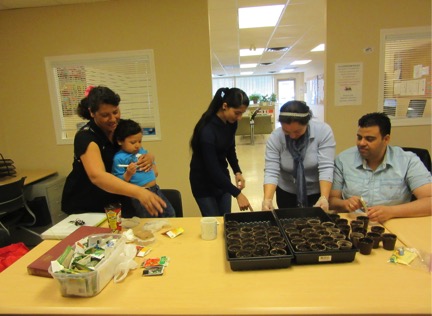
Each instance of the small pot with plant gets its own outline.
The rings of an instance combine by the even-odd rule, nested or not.
[[[250,101],[251,99],[255,105],[256,103],[257,105],[258,101],[260,101],[261,97],[261,95],[256,93],[255,94],[251,94],[249,97]]]
[[[277,95],[274,93],[271,94],[269,99],[272,105],[274,105],[277,101]]]

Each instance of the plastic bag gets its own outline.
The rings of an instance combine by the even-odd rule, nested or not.
[[[124,250],[120,255],[119,262],[117,266],[114,275],[114,282],[116,283],[120,282],[125,279],[129,271],[134,269],[138,267],[138,265],[135,261],[134,259],[136,255],[136,246],[131,244],[128,244],[124,246]]]
[[[29,250],[25,245],[24,243],[20,242],[1,248],[0,249],[0,272],[4,270],[11,265],[29,251]]]
[[[142,226],[142,230],[145,231],[149,231],[153,233],[154,233],[162,229],[162,227],[166,226],[170,225],[169,224],[168,220],[158,220],[154,221],[147,222]]]

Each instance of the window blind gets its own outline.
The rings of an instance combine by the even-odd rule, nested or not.
[[[381,30],[380,89],[380,97],[378,110],[384,112],[391,117],[393,125],[424,125],[431,124],[431,99],[432,95],[431,84],[431,31],[430,27],[422,27],[418,28],[394,29]]]
[[[212,80],[213,86],[213,96],[219,88],[224,87],[230,87],[228,88],[236,87],[242,89],[248,95],[256,93],[263,95],[269,95],[274,92],[273,85],[273,78],[270,74],[269,76],[251,76],[237,77],[219,78],[215,78]]]
[[[77,131],[86,121],[81,119],[76,113],[76,109],[84,94],[86,87],[102,85],[108,87],[120,95],[121,99],[120,107],[122,118],[128,118],[137,121],[143,129],[143,140],[155,140],[161,137],[153,54],[153,50],[143,50],[139,51],[106,53],[83,55],[48,57],[45,60],[50,91],[54,122],[58,144],[71,144]]]

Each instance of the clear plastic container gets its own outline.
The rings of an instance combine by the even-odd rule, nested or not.
[[[122,259],[120,255],[123,251],[127,239],[120,234],[97,234],[89,236],[91,238],[106,238],[111,237],[117,239],[116,244],[111,251],[105,254],[105,256],[97,266],[94,271],[76,274],[69,274],[57,272],[53,273],[50,266],[49,273],[59,282],[60,286],[61,295],[67,297],[73,296],[88,297],[97,295],[109,282],[115,276],[116,268]]]

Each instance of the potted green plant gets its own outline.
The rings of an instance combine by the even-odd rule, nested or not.
[[[261,96],[262,95],[255,93],[253,95],[252,93],[249,97],[249,99],[253,101],[254,104],[257,104],[258,102],[259,100],[260,102]]]
[[[269,99],[272,105],[274,105],[277,101],[277,97],[276,93],[273,93],[271,94]]]

